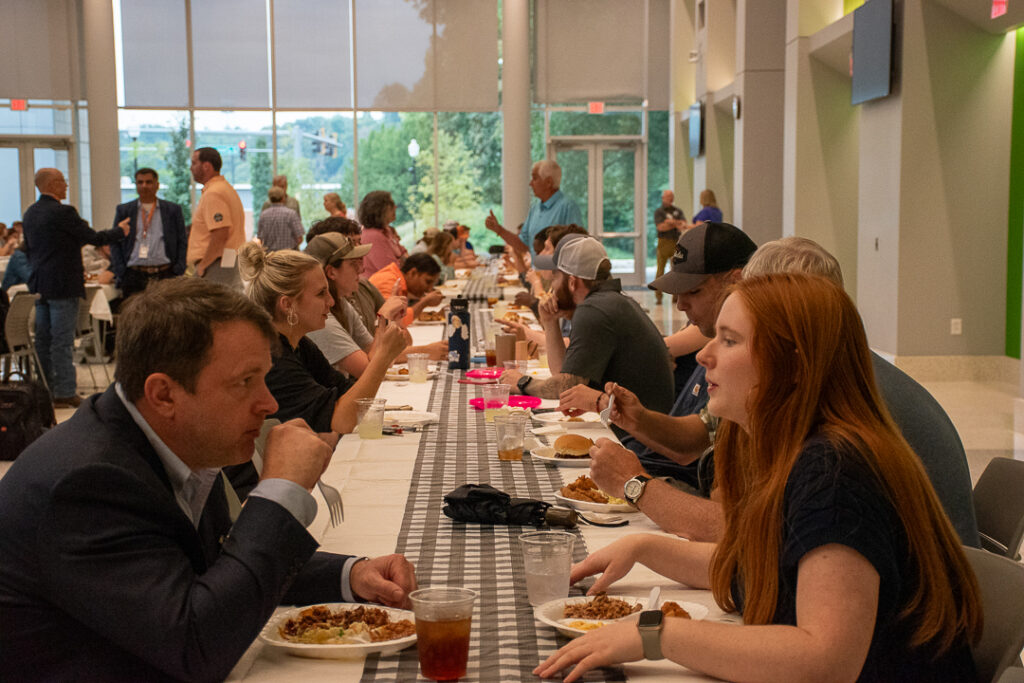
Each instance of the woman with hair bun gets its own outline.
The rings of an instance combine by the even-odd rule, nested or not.
[[[304,419],[315,432],[349,433],[355,428],[357,417],[356,399],[374,397],[387,369],[406,345],[401,327],[390,321],[380,335],[380,347],[359,379],[353,383],[333,367],[306,334],[324,327],[333,303],[321,262],[309,255],[295,251],[266,252],[258,243],[248,242],[240,249],[239,258],[240,272],[249,283],[247,293],[250,299],[266,310],[280,336],[280,348],[274,354],[272,367],[265,380],[278,404],[278,411],[270,417],[284,421],[295,418]]]
[[[737,284],[720,309],[715,337],[697,356],[707,370],[710,411],[721,418],[715,449],[717,493],[725,514],[725,531],[718,544],[687,542],[662,536],[632,535],[603,548],[572,568],[571,581],[601,573],[590,592],[600,591],[627,574],[636,561],[682,584],[710,589],[722,609],[742,613],[743,626],[649,615],[642,635],[636,623],[616,623],[588,633],[552,655],[534,671],[545,678],[576,664],[564,681],[570,683],[595,666],[663,656],[696,671],[732,681],[976,681],[969,643],[981,636],[982,616],[978,585],[954,531],[920,463],[895,426],[878,393],[863,326],[852,302],[837,284],[818,276],[782,274],[748,278]]]

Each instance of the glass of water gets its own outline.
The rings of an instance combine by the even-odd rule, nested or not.
[[[539,606],[552,600],[568,597],[572,554],[575,537],[570,533],[559,531],[535,531],[522,534],[519,538],[523,555],[527,584],[528,598],[531,606]]]

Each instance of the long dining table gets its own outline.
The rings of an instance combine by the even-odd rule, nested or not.
[[[483,413],[467,405],[470,399],[481,395],[480,385],[460,383],[464,371],[448,370],[443,362],[435,377],[426,383],[385,381],[377,394],[391,405],[405,405],[440,416],[438,421],[416,432],[365,440],[354,433],[342,436],[322,480],[340,489],[345,505],[345,521],[332,527],[326,505],[318,492],[319,513],[309,529],[324,550],[366,556],[402,553],[415,565],[419,587],[450,585],[472,588],[480,593],[474,610],[467,675],[462,680],[489,683],[539,680],[531,671],[568,639],[537,620],[529,603],[518,536],[534,527],[470,524],[452,521],[442,513],[444,495],[464,483],[488,483],[514,497],[534,498],[554,504],[556,490],[588,470],[552,466],[525,455],[520,462],[499,462],[492,425],[485,422]],[[354,659],[310,659],[293,656],[256,639],[227,680],[262,681],[346,681],[368,683],[387,681],[421,681],[415,645],[395,654]],[[638,564],[610,589],[610,594],[642,598],[655,586],[662,587],[662,600],[696,603],[708,607],[707,619],[735,623],[738,617],[723,613],[707,590],[694,590],[674,583]],[[714,680],[665,660],[636,662],[591,671],[585,681],[701,681]],[[665,534],[643,514],[627,514],[628,526],[613,528],[582,525],[570,531],[576,535],[574,562],[630,533]],[[410,326],[414,344],[440,340],[446,327],[443,323]],[[609,430],[588,429],[588,437],[613,436]],[[581,587],[573,587],[570,595],[582,595]],[[554,407],[558,401],[545,401],[545,406]]]

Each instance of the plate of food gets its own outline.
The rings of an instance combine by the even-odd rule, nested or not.
[[[495,320],[497,322],[504,321],[529,325],[537,322],[535,316],[530,311],[507,311],[500,318],[496,317]]]
[[[388,368],[385,375],[385,380],[398,381],[409,381],[409,369],[407,364],[403,363],[394,365]],[[438,374],[438,369],[434,366],[428,366],[428,370],[427,379],[434,379]]]
[[[573,638],[606,625],[620,621],[635,620],[647,604],[647,599],[624,596],[610,596],[604,593],[600,593],[594,596],[581,596],[557,599],[536,607],[534,611],[536,619],[555,628],[564,635]],[[708,613],[708,607],[696,603],[667,601],[660,606],[666,618],[688,618],[701,621]]]
[[[617,498],[609,495],[598,488],[595,482],[586,475],[582,475],[573,482],[563,487],[553,495],[560,504],[583,511],[607,513],[616,512],[622,513],[637,512],[638,510],[623,499]]]
[[[576,416],[569,416],[557,410],[552,412],[544,413],[534,416],[538,421],[550,424],[556,424],[574,429],[581,428],[585,429],[594,428],[604,428],[603,422],[601,423],[599,414],[595,412],[586,412]]]
[[[371,653],[390,654],[405,649],[416,642],[415,621],[412,611],[350,603],[327,603],[319,605],[290,609],[271,618],[258,636],[264,643],[297,656],[330,659],[359,658]]]
[[[591,459],[586,455],[578,457],[564,457],[557,455],[555,449],[549,445],[531,449],[530,454],[535,460],[555,466],[575,468],[589,468],[591,464]]]
[[[414,325],[438,325],[445,324],[447,320],[446,312],[442,307],[435,309],[424,309],[413,322]]]

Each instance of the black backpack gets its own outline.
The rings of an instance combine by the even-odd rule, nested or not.
[[[35,440],[56,423],[55,415],[49,393],[41,382],[29,379],[15,380],[9,375],[0,384],[0,460],[14,460]]]

